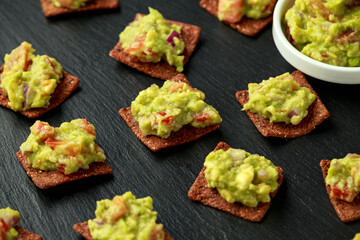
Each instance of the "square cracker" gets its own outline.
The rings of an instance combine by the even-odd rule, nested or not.
[[[205,167],[203,167],[199,174],[194,183],[191,187],[188,193],[188,197],[194,201],[198,201],[206,205],[223,211],[250,221],[256,222],[260,222],[268,210],[271,204],[271,201],[267,203],[260,203],[255,207],[247,207],[240,203],[228,203],[225,199],[221,197],[216,188],[209,188],[207,182],[205,178]],[[276,194],[282,183],[283,179],[282,168],[277,167],[279,174],[278,181],[278,188],[274,192],[270,194],[271,198],[274,198]],[[219,142],[214,151],[221,149],[225,151],[231,147],[224,142]]]
[[[163,80],[167,80],[179,74],[175,67],[170,65],[165,61],[161,61],[157,63],[147,62],[141,62],[137,57],[125,52],[121,45],[123,44],[119,41],[114,48],[110,51],[109,55],[116,60],[125,64],[135,69],[153,77],[158,78]],[[196,46],[198,42],[201,30],[198,26],[187,24],[181,22],[166,20],[169,24],[173,24],[181,26],[181,36],[185,44],[184,53],[183,51],[184,59],[184,65],[187,63]],[[135,21],[141,16],[145,16],[142,14],[136,14]]]
[[[40,0],[42,9],[45,16],[47,17],[51,17],[70,13],[87,11],[91,10],[110,9],[118,8],[119,6],[118,0],[91,0],[87,2],[85,6],[81,7],[78,9],[72,9],[60,7],[56,7],[52,1],[50,0]]]
[[[29,162],[27,156],[18,151],[16,155],[19,161],[25,170],[27,174],[32,180],[37,187],[41,189],[45,189],[59,185],[69,182],[74,181],[81,179],[99,175],[111,174],[112,170],[106,162],[99,162],[91,163],[89,169],[79,169],[77,172],[67,175],[59,171],[45,171],[33,168]]]
[[[24,111],[20,111],[21,114],[29,118],[37,118],[47,112],[61,104],[64,100],[65,101],[78,86],[80,81],[77,77],[71,75],[66,72],[63,72],[63,77],[57,85],[52,95],[51,94],[50,105],[46,108],[32,108]],[[9,100],[4,90],[0,87],[0,105],[7,108],[12,109],[8,104]],[[0,69],[0,75],[3,70],[3,65]]]
[[[126,108],[122,108],[118,111],[120,115],[131,129],[136,136],[141,141],[153,151],[157,151],[166,148],[179,145],[193,141],[219,128],[220,126],[219,124],[208,126],[204,128],[197,128],[193,127],[189,124],[184,126],[177,132],[172,132],[168,138],[164,139],[160,137],[153,135],[146,135],[148,136],[143,135],[139,126],[139,125],[134,118],[131,111],[131,106]],[[179,74],[170,80],[178,82],[182,81],[190,85],[186,78],[183,74]]]
[[[75,224],[72,229],[81,235],[87,240],[93,240],[93,238],[91,236],[87,221],[84,222]],[[173,239],[164,229],[165,236],[165,240],[173,240]]]
[[[340,199],[330,197],[330,195],[331,189],[329,185],[327,185],[325,180],[327,176],[328,170],[330,166],[331,161],[329,160],[321,160],[320,164],[326,188],[328,194],[332,204],[338,216],[342,222],[350,222],[356,220],[360,218],[360,195],[357,195],[353,201],[351,202],[347,202]]]
[[[297,125],[287,124],[279,122],[271,122],[267,119],[265,119],[256,114],[249,111],[250,110],[245,110],[248,116],[253,123],[261,134],[266,137],[273,136],[271,137],[290,138],[294,138],[302,136],[314,130],[316,126],[320,124],[326,119],[330,116],[330,114],[316,93],[308,82],[307,82],[303,73],[297,70],[292,73],[295,81],[299,83],[301,87],[305,87],[309,88],[312,93],[316,95],[315,101],[309,106],[308,111],[308,115]],[[249,99],[248,90],[245,90],[236,92],[236,97],[242,106],[247,103]]]
[[[272,14],[269,16],[264,18],[258,19],[253,19],[245,17],[244,17],[237,23],[233,23],[223,22],[229,25],[234,29],[248,36],[254,36],[259,33],[262,29],[272,22],[273,17]],[[218,6],[219,0],[201,0],[200,2],[200,6],[206,10],[211,14],[217,18],[218,18]]]
[[[18,239],[25,240],[41,240],[43,239],[42,236],[39,235],[31,232],[19,226],[16,226],[14,227],[18,233]]]

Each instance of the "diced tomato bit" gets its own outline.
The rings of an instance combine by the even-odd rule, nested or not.
[[[169,116],[161,120],[162,123],[168,124],[172,121],[173,121],[175,117],[173,116]]]
[[[157,112],[159,115],[164,116],[167,114],[164,112]]]
[[[348,30],[339,35],[334,37],[333,39],[335,42],[339,42],[344,44],[353,43],[357,41],[359,32],[357,31],[352,30]]]
[[[29,64],[30,66],[30,61],[28,59],[29,50],[25,47],[25,61],[23,69],[23,71],[27,71]]]
[[[32,129],[36,135],[41,135],[41,139],[42,141],[46,141],[48,138],[52,138],[54,135],[54,128],[38,120],[38,122],[37,120],[33,126],[32,125]]]
[[[194,121],[201,122],[203,122],[209,120],[211,118],[211,114],[207,113],[203,113],[199,114],[194,117]]]
[[[354,199],[357,194],[355,191],[350,191],[350,190],[346,188],[346,185],[342,191],[340,188],[338,188],[336,184],[335,184],[331,186],[331,190],[332,196],[333,196],[342,200],[350,202]]]
[[[65,164],[61,164],[58,166],[58,170],[63,173],[65,173],[65,169],[66,165]]]
[[[5,232],[9,231],[10,229],[7,223],[2,219],[0,219],[1,224],[0,229],[1,231],[2,229],[6,231]]]
[[[67,154],[70,156],[75,156],[81,153],[82,149],[81,151],[81,147],[79,147],[75,148],[70,146],[66,148]]]
[[[133,42],[129,47],[125,49],[125,52],[131,53],[129,52],[135,52],[142,48],[145,41],[145,36],[139,36],[135,37],[135,38]],[[145,52],[144,54],[146,55]]]
[[[49,146],[53,151],[57,146],[62,145],[67,143],[69,141],[64,140],[49,138],[45,141],[45,145]]]
[[[229,1],[223,0],[219,0],[218,9],[218,15],[222,20],[227,22],[234,23],[240,21],[244,14],[244,11],[243,0],[235,0]],[[230,4],[230,6],[227,5]]]
[[[324,58],[327,58],[329,56],[327,54],[323,53],[319,54]]]
[[[96,136],[96,132],[94,127],[85,119],[83,119],[84,125],[83,129],[87,131],[88,133],[93,135]]]
[[[61,6],[64,7],[71,7],[74,1],[75,0],[58,0]]]
[[[52,67],[54,72],[57,73],[54,65],[51,61],[49,57],[46,55],[45,58],[46,62],[48,62],[51,66]]]

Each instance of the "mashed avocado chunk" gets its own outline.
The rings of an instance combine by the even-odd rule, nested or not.
[[[15,226],[19,223],[21,219],[20,214],[18,211],[13,210],[9,207],[5,209],[0,209],[0,239],[7,240],[13,240],[17,239],[18,233],[14,227]]]
[[[130,54],[138,57],[141,62],[158,62],[162,60],[166,61],[168,64],[176,67],[177,71],[182,72],[183,70],[183,64],[184,56],[180,55],[184,52],[185,44],[181,37],[181,27],[175,24],[169,25],[160,13],[156,9],[149,8],[149,14],[141,17],[127,26],[123,32],[119,35],[123,50]]]
[[[163,240],[165,237],[162,224],[156,224],[157,214],[153,209],[153,201],[151,197],[145,197],[137,200],[131,192],[127,192],[121,196],[115,196],[112,200],[106,199],[97,202],[97,207],[95,212],[96,218],[88,221],[88,224],[92,238],[98,240],[115,240],[119,239],[134,240]]]
[[[262,156],[255,154],[251,154],[243,150],[230,148],[226,151],[222,150],[222,149],[212,152],[206,157],[204,165],[206,167],[205,172],[205,177],[209,187],[216,188],[221,196],[229,203],[239,202],[250,207],[256,207],[259,202],[268,202],[271,200],[270,193],[274,192],[278,187],[278,171],[271,161]]]
[[[56,60],[46,55],[34,55],[34,50],[31,44],[23,42],[20,46],[12,51],[11,54],[6,54],[3,72],[0,76],[1,83],[0,87],[4,89],[9,99],[9,106],[15,111],[26,110],[32,108],[46,107],[49,106],[51,96],[60,80],[63,76],[62,67]]]
[[[85,119],[76,119],[69,122],[63,122],[59,128],[54,128],[47,123],[38,120],[30,129],[31,133],[26,141],[20,147],[21,152],[26,155],[33,168],[49,171],[56,170],[63,172],[65,174],[70,174],[82,169],[88,169],[90,164],[94,162],[104,162],[106,158],[102,149],[94,143],[96,136],[95,127]]]
[[[337,66],[352,67],[360,67],[360,7],[358,1],[354,0],[296,0],[294,6],[286,12],[285,19],[287,26],[289,41],[300,51],[304,54],[318,61]]]
[[[360,240],[360,233],[357,233],[352,240]]]
[[[252,83],[248,84],[249,92],[249,101],[244,106],[243,110],[248,110],[262,117],[270,120],[270,122],[284,122],[288,124],[298,125],[301,121],[308,113],[307,109],[314,101],[316,97],[308,88],[302,87],[297,83],[289,73],[286,73],[279,76],[267,80],[263,80],[260,84]]]
[[[219,124],[222,120],[218,112],[211,106],[204,102],[205,94],[198,90],[191,87],[186,83],[167,80],[161,88],[154,84],[145,90],[141,91],[137,97],[132,103],[131,108],[132,114],[138,123],[141,130],[144,135],[156,135],[162,138],[166,138],[169,137],[172,131],[176,132],[183,126],[189,124],[194,127],[205,127],[210,125]]]
[[[56,7],[63,7],[73,9],[77,9],[85,5],[86,2],[90,0],[52,0],[52,1]]]
[[[356,154],[348,154],[345,158],[339,159],[333,159],[328,170],[328,174],[326,178],[326,184],[331,186],[331,192],[330,196],[332,197],[341,199],[345,201],[352,202],[357,195],[360,191],[360,155]]]

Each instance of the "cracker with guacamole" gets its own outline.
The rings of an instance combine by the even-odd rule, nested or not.
[[[28,175],[33,181],[36,186],[42,189],[46,189],[52,187],[65,183],[93,176],[111,174],[112,170],[105,161],[106,157],[103,150],[95,143],[96,133],[94,126],[85,119],[76,119],[69,122],[63,122],[59,128],[51,127],[48,123],[37,120],[30,129],[31,133],[25,142],[20,147],[20,151],[15,154]]]
[[[40,0],[43,13],[47,17],[52,17],[60,15],[78,12],[82,12],[94,10],[113,9],[118,8],[119,6],[118,0]]]
[[[360,218],[360,203],[359,188],[360,184],[359,180],[360,174],[360,155],[354,154],[348,154],[345,158],[341,159],[325,160],[321,160],[320,164],[322,171],[326,188],[328,194],[332,204],[338,216],[342,222],[349,222],[354,221]]]
[[[19,226],[18,225],[21,220],[21,217],[19,212],[8,207],[6,208],[0,209],[0,239],[7,240],[14,240],[18,239],[25,240],[42,240],[43,238],[39,235],[31,232]]]
[[[193,141],[217,129],[222,120],[219,114],[214,108],[203,101],[205,97],[204,93],[196,89],[191,87],[186,78],[183,74],[178,74],[177,76],[165,82],[161,88],[154,84],[146,90],[142,91],[132,103],[132,107],[123,108],[118,111],[120,115],[131,129],[136,136],[140,140],[153,151],[157,151],[166,148],[179,145]]]
[[[99,240],[106,240],[116,236],[116,239],[140,239],[163,240],[171,240],[173,239],[163,228],[162,224],[157,223],[157,213],[153,209],[153,199],[149,197],[138,199],[130,192],[127,192],[122,195],[115,196],[112,200],[106,199],[97,202],[97,208],[95,212],[96,218],[91,220],[76,224],[73,227],[74,230],[88,240],[98,239]]]
[[[188,197],[194,201],[198,201],[208,206],[218,209],[249,221],[258,222],[262,220],[269,208],[271,203],[271,199],[274,198],[283,180],[282,168],[274,166],[270,160],[258,155],[248,153],[240,149],[233,149],[224,142],[219,142],[214,151],[209,154],[206,159],[203,167],[188,193]]]
[[[169,20],[165,20],[163,16],[155,9],[149,8],[149,15],[137,14],[134,21],[127,26],[123,32],[119,36],[119,42],[109,54],[112,58],[148,75],[164,80],[170,79],[183,71],[183,66],[187,63],[197,44],[200,36],[201,29],[197,26]]]
[[[242,8],[238,8],[239,10],[238,12],[230,11],[234,16],[222,19],[219,13],[219,0],[200,0],[200,6],[217,18],[220,18],[225,23],[229,25],[234,29],[245,35],[250,36],[254,36],[258,34],[261,30],[271,23],[273,18],[272,14],[273,8],[276,2],[275,0],[264,0],[268,2],[264,7],[256,7],[252,10],[248,11],[240,10]],[[227,0],[230,4],[234,3],[236,5],[238,1],[241,3],[246,1],[232,0]],[[258,13],[270,12],[265,18]],[[224,9],[228,11],[231,6],[225,6]],[[252,2],[257,3],[262,3],[265,1],[253,1]],[[257,16],[261,16],[260,18]]]
[[[24,42],[21,45],[5,56],[4,64],[0,69],[0,105],[18,112],[29,118],[36,118],[49,111],[59,105],[69,97],[79,84],[79,79],[63,71],[61,64],[54,59],[46,55],[35,55],[31,44]]]
[[[282,87],[278,89],[270,86],[262,87],[262,84],[248,84],[261,93],[269,90],[274,97],[268,102],[269,95],[265,98],[254,94],[255,98],[251,104],[251,108],[245,109],[246,105],[249,101],[249,90],[237,91],[236,98],[244,108],[248,116],[260,133],[266,137],[293,138],[302,136],[314,130],[316,126],[320,124],[331,115],[306,79],[303,73],[297,70],[290,75],[284,74],[275,78],[271,78],[263,82],[276,80],[273,83]],[[298,95],[303,97],[305,94],[305,99],[297,100]],[[312,101],[311,105],[308,108],[303,106]],[[278,85],[277,80],[287,81]],[[287,103],[285,96],[292,96]],[[288,86],[282,86],[285,84],[291,84]],[[260,106],[268,106],[263,108]],[[292,79],[296,81],[295,84]]]

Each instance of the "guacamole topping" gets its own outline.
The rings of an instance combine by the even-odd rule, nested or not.
[[[197,89],[191,87],[186,83],[167,80],[161,88],[154,84],[150,87],[140,92],[136,99],[132,102],[131,107],[132,114],[138,123],[141,130],[144,135],[156,135],[162,138],[166,138],[169,137],[172,131],[176,132],[183,126],[189,124],[194,127],[201,128],[211,125],[219,124],[222,120],[218,112],[211,106],[204,102],[205,94]]]
[[[178,72],[183,72],[183,64],[184,56],[182,54],[185,48],[185,44],[181,37],[181,27],[175,24],[169,25],[161,14],[156,9],[149,8],[149,14],[145,16],[142,16],[125,28],[125,30],[119,35],[124,51],[132,55],[137,56],[140,61],[145,62],[158,62],[162,60],[166,61],[170,65],[175,66]]]
[[[249,18],[258,19],[266,17],[272,14],[276,1],[277,0],[219,0],[218,9],[218,16],[219,20],[234,23],[238,22],[245,16]]]
[[[4,209],[0,209],[0,239],[3,240],[13,240],[17,239],[18,233],[14,227],[19,223],[21,219],[20,214],[18,211],[13,210],[9,207]]]
[[[0,78],[1,82],[0,87],[4,89],[9,99],[9,106],[15,111],[26,110],[32,108],[46,107],[49,106],[51,96],[60,80],[63,76],[62,67],[56,60],[46,55],[34,55],[34,50],[31,44],[23,42],[19,47],[13,50],[10,54],[6,54],[4,62],[4,68]]]
[[[284,122],[287,124],[292,123],[290,124],[296,125],[300,123],[303,118],[307,116],[308,112],[307,110],[317,97],[307,88],[301,87],[288,72],[279,76],[265,80],[258,84],[256,83],[251,83],[248,85],[249,91],[249,101],[244,106],[243,110],[248,110],[262,117],[270,120],[270,122]]]
[[[348,154],[345,158],[339,159],[333,159],[328,170],[328,174],[326,178],[326,184],[331,186],[331,192],[330,196],[332,197],[341,199],[345,201],[352,202],[357,195],[360,191],[360,155],[356,154]]]
[[[127,192],[121,196],[116,196],[111,200],[108,199],[97,201],[97,207],[95,212],[96,218],[88,221],[88,224],[92,238],[99,240],[115,240],[119,239],[134,240],[163,240],[165,237],[162,224],[156,224],[157,216],[157,212],[153,211],[153,199],[149,197],[138,199],[130,192]]]
[[[59,128],[55,128],[51,126],[46,122],[38,121],[30,128],[31,133],[26,141],[20,147],[21,152],[26,155],[30,164],[35,168],[48,171],[53,170],[57,170],[62,172],[65,174],[70,174],[82,169],[88,169],[90,164],[94,162],[104,162],[106,158],[102,149],[94,143],[96,136],[95,127],[85,119],[76,119],[69,122],[63,122]]]
[[[357,233],[352,240],[360,240],[360,233]]]
[[[226,151],[222,150],[222,149],[212,152],[206,157],[204,165],[206,167],[205,172],[205,177],[209,187],[216,188],[221,196],[229,203],[239,202],[246,206],[252,207],[256,207],[259,202],[271,202],[270,193],[274,192],[278,187],[278,171],[271,161],[262,156],[255,154],[251,154],[243,150],[230,148]]]
[[[56,7],[61,7],[73,9],[77,9],[85,5],[88,0],[52,0],[52,1]]]
[[[294,6],[288,10],[285,16],[289,41],[300,51],[304,54],[318,61],[333,65],[347,67],[360,67],[360,6],[359,1],[355,0],[296,0]]]

